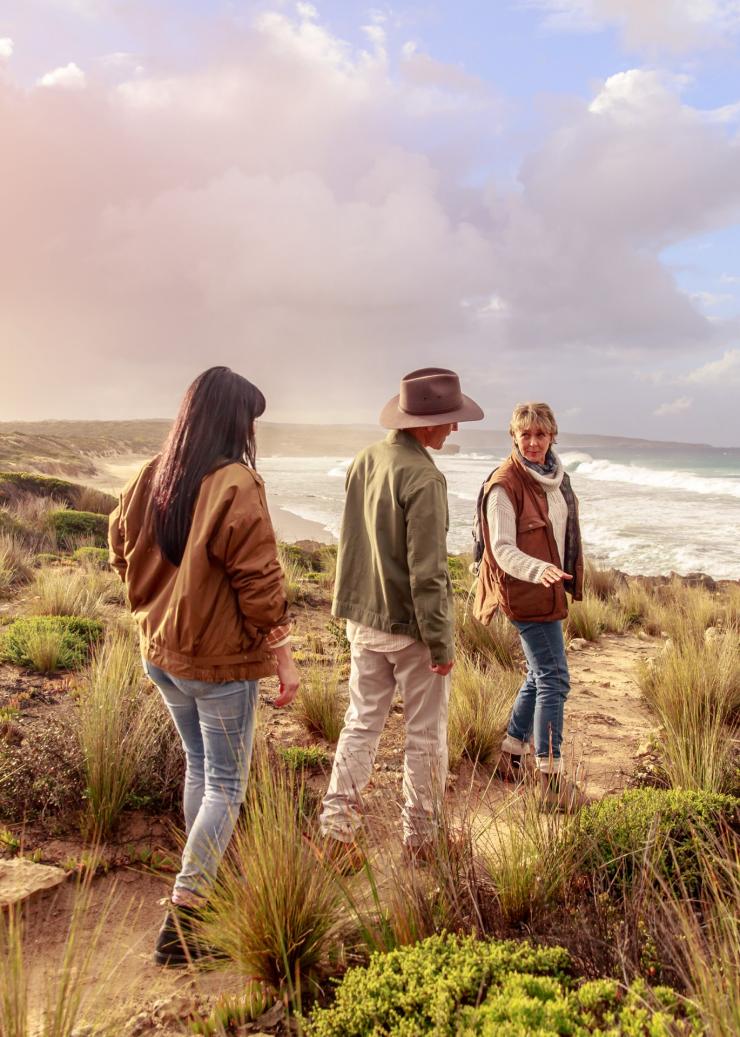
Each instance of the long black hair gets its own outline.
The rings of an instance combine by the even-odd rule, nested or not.
[[[265,411],[266,401],[260,390],[245,378],[222,366],[216,366],[201,373],[188,388],[158,463],[153,483],[153,509],[155,537],[164,556],[174,565],[180,565],[192,522],[193,510],[202,479],[217,467],[229,462],[244,461],[255,467],[256,448],[254,436],[254,421]]]

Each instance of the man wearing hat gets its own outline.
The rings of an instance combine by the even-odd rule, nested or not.
[[[406,726],[403,823],[404,843],[411,855],[423,854],[434,834],[437,801],[444,790],[447,771],[447,712],[454,647],[453,600],[447,562],[448,505],[445,480],[426,448],[440,449],[459,422],[483,419],[483,410],[460,390],[459,377],[450,370],[426,367],[403,377],[398,394],[383,408],[379,424],[391,430],[385,439],[359,452],[348,471],[332,614],[347,621],[347,635],[351,645],[350,699],[320,820],[328,853],[338,859],[354,850],[354,838],[360,823],[361,795],[370,778],[377,747],[397,687],[402,699]]]

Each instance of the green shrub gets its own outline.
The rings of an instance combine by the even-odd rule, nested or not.
[[[628,887],[647,862],[651,871],[669,883],[675,883],[692,894],[696,892],[698,883],[697,853],[707,840],[727,826],[740,833],[740,799],[728,795],[675,789],[644,788],[628,791],[617,797],[606,797],[580,812],[580,838],[585,840],[583,851],[585,868],[593,872],[602,872],[610,879],[618,878]]]
[[[108,519],[105,515],[68,509],[59,509],[50,512],[49,521],[52,529],[60,542],[69,544],[79,537],[89,537],[95,541],[95,546],[102,547],[107,544],[108,524]]]
[[[45,476],[33,473],[17,472],[0,472],[0,500],[15,499],[14,489],[33,496],[42,497],[52,497],[73,507],[76,502],[76,494],[79,488],[76,484],[55,477]]]
[[[37,567],[41,567],[59,562],[63,560],[62,555],[52,552],[42,552],[34,554],[34,565]]]
[[[101,638],[104,626],[98,621],[79,617],[42,615],[15,619],[4,631],[0,648],[0,654],[4,660],[20,666],[27,666],[42,672],[52,672],[58,669],[74,669],[83,665],[87,660],[91,646]]]
[[[534,947],[526,942],[487,942],[468,937],[442,935],[384,954],[374,953],[368,967],[350,969],[339,987],[333,1005],[314,1010],[308,1022],[308,1037],[432,1037],[545,1037],[549,1034],[643,1035],[650,1037],[701,1033],[695,1013],[669,988],[650,989],[640,980],[626,990],[613,980],[595,980],[578,987],[570,976],[570,955],[561,947]]]
[[[471,572],[469,567],[472,561],[472,556],[468,554],[448,556],[448,567],[453,589],[457,594],[467,594],[470,590],[475,578]]]
[[[693,1007],[680,1000],[674,990],[659,986],[651,990],[640,979],[634,982],[626,990],[616,980],[591,980],[575,990],[570,989],[570,984],[548,976],[510,974],[491,991],[479,1007],[463,1009],[455,1034],[459,1037],[504,1037],[524,1034],[536,1037],[552,1034],[591,1034],[632,1037],[675,1037],[680,1034],[700,1034],[704,1032]]]
[[[289,770],[294,771],[306,770],[306,771],[323,769],[329,762],[329,755],[324,749],[318,746],[301,747],[297,746],[278,748],[278,753],[283,762]]]
[[[103,547],[87,546],[83,546],[76,549],[73,553],[73,558],[78,561],[85,563],[104,569],[109,569],[109,558],[108,549]]]

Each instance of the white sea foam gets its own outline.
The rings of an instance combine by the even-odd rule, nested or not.
[[[736,497],[740,499],[740,479],[731,479],[700,476],[692,472],[667,469],[656,469],[622,464],[603,459],[595,459],[584,453],[565,453],[560,456],[564,466],[568,472],[577,472],[578,476],[596,481],[623,483],[639,486],[672,490],[706,495]]]

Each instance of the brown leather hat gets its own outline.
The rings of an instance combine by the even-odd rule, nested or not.
[[[472,399],[462,394],[458,375],[451,370],[436,368],[425,368],[411,372],[403,377],[400,384],[400,392],[383,407],[379,420],[382,427],[390,429],[400,429],[433,426],[465,421],[481,420],[485,413]]]

